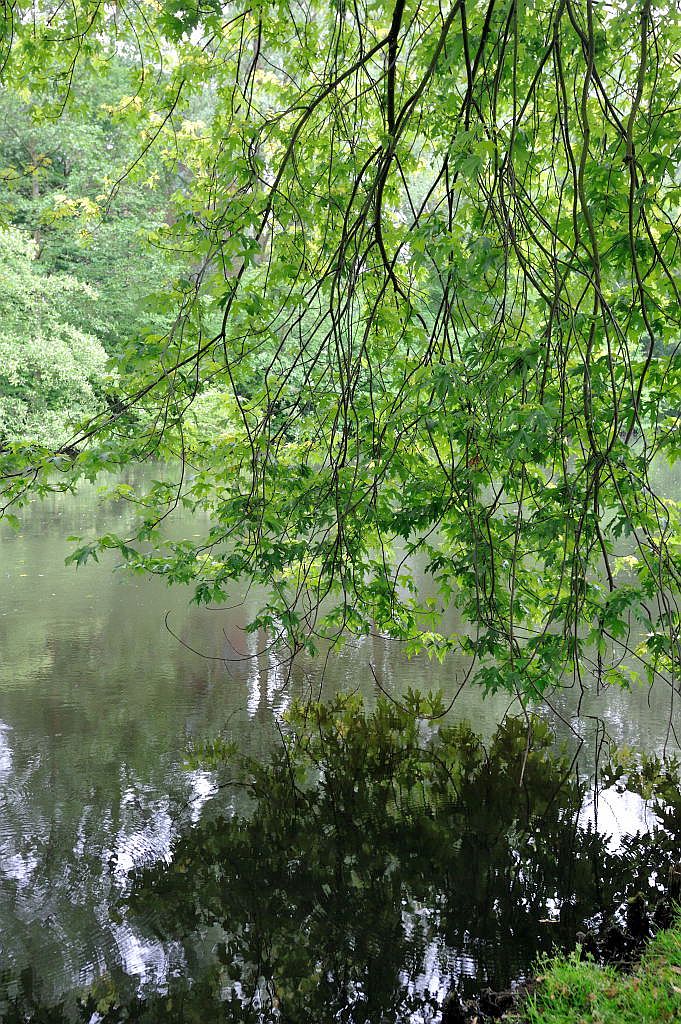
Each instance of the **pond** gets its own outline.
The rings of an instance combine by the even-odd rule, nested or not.
[[[229,609],[200,609],[189,605],[190,590],[168,588],[160,581],[112,571],[113,562],[65,568],[69,535],[111,530],[123,533],[132,513],[130,504],[105,498],[94,485],[84,485],[76,496],[53,496],[23,512],[19,531],[1,528],[0,621],[0,940],[3,968],[18,973],[29,965],[43,997],[48,1001],[73,985],[85,985],[102,974],[124,974],[149,983],[188,968],[186,944],[163,941],[116,905],[131,868],[167,855],[173,836],[199,817],[220,781],[205,767],[187,771],[183,764],[189,743],[222,733],[233,738],[248,755],[264,756],[278,741],[281,716],[295,696],[329,696],[339,690],[357,690],[370,708],[382,691],[395,695],[412,688],[458,694],[448,721],[469,721],[483,742],[488,742],[507,713],[514,710],[508,693],[484,697],[472,687],[460,687],[467,665],[453,657],[442,665],[419,658],[408,660],[399,645],[379,637],[354,640],[328,659],[296,662],[289,676],[262,636],[243,631],[255,599],[246,592],[235,593]],[[569,689],[554,694],[542,714],[574,751],[576,733],[585,737],[577,765],[583,777],[593,774],[603,735],[639,751],[661,754],[669,739],[669,722],[674,710],[667,686],[624,691],[612,688],[579,696]],[[512,935],[507,936],[509,951],[496,963],[453,947],[454,940],[475,947],[475,927],[484,932],[485,906],[466,921],[471,905],[459,892],[460,920],[449,938],[437,935],[438,906],[427,904],[428,886],[409,908],[412,934],[417,921],[429,921],[423,954],[437,980],[420,980],[421,989],[438,993],[454,976],[467,978],[471,988],[491,982],[502,986],[524,971],[535,948],[551,948],[550,926],[544,942],[534,939],[514,961]],[[607,792],[598,802],[597,829],[617,839],[647,828],[646,808],[636,794]],[[471,891],[470,870],[448,881]],[[587,806],[579,819],[583,828],[594,811]],[[497,869],[489,856],[483,859],[491,878]],[[398,954],[385,958],[390,970],[397,970]],[[192,523],[177,524],[191,533]]]

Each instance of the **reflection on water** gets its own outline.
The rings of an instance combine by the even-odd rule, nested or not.
[[[277,724],[293,697],[358,688],[370,705],[378,694],[369,663],[381,688],[395,694],[409,686],[454,695],[467,667],[463,659],[452,658],[443,665],[405,657],[402,646],[378,637],[360,638],[323,663],[302,659],[289,670],[269,646],[267,636],[244,632],[255,599],[235,589],[231,611],[189,608],[187,590],[169,590],[160,582],[111,572],[112,564],[91,564],[79,570],[64,567],[69,535],[124,530],[132,514],[129,504],[101,499],[95,487],[85,485],[78,496],[54,496],[25,512],[19,533],[3,528],[0,537],[0,941],[3,963],[12,967],[34,966],[47,995],[104,971],[124,970],[149,976],[174,969],[185,954],[179,947],[150,941],[127,917],[117,921],[111,909],[131,866],[165,853],[179,826],[195,819],[216,784],[210,773],[182,771],[183,752],[191,739],[226,731],[248,754],[263,755],[278,735]],[[591,771],[597,738],[590,715],[599,714],[615,740],[646,751],[661,751],[669,713],[668,692],[644,689],[585,695],[576,719],[576,695],[569,691],[554,694],[558,733],[569,740],[575,727],[588,738],[579,759],[582,772]],[[497,694],[483,701],[479,693],[464,687],[453,708],[453,720],[469,719],[478,733],[489,739],[509,707],[509,695]],[[428,904],[414,911],[414,933],[427,933],[438,911]],[[634,832],[640,823],[640,806],[618,809],[620,832]]]
[[[426,1024],[440,1019],[442,1004],[452,989],[465,995],[487,983],[496,989],[527,973],[538,952],[574,944],[577,928],[630,898],[639,909],[639,937],[648,929],[645,906],[659,905],[660,881],[678,854],[681,820],[678,774],[651,764],[630,779],[633,794],[657,774],[654,833],[623,840],[616,849],[579,812],[585,785],[574,776],[570,756],[556,754],[550,730],[541,719],[507,719],[485,745],[466,725],[433,724],[433,704],[408,696],[408,711],[382,698],[369,716],[356,696],[321,705],[292,707],[286,748],[276,747],[265,764],[216,743],[202,753],[249,794],[248,809],[225,814],[217,802],[174,843],[172,859],[135,874],[127,902],[143,933],[185,945],[186,966],[162,990],[143,993],[124,977],[97,982],[78,1018],[90,1022],[93,1004],[101,1009],[97,1024],[226,1021],[244,1024],[384,1024]],[[608,933],[633,949],[631,937],[608,924]],[[611,779],[622,788],[622,768],[614,766]]]

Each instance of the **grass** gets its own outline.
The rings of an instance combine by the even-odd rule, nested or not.
[[[673,928],[658,933],[648,946],[642,960],[632,975],[624,975],[607,966],[599,966],[590,960],[580,961],[578,951],[568,956],[548,959],[540,964],[537,988],[525,1004],[521,1018],[525,1024],[665,1024],[669,1022],[681,1022],[681,916]]]

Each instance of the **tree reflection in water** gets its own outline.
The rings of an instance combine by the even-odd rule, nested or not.
[[[651,800],[658,824],[651,833],[627,838],[616,850],[579,815],[586,789],[566,751],[556,752],[550,729],[539,719],[507,719],[486,747],[468,725],[442,725],[440,699],[409,694],[403,707],[385,700],[369,715],[358,697],[339,696],[331,704],[294,707],[285,741],[266,764],[243,757],[229,743],[215,742],[197,751],[197,760],[230,773],[229,787],[248,794],[248,806],[226,816],[216,799],[175,845],[171,863],[159,863],[135,876],[130,901],[132,909],[156,935],[186,939],[187,971],[161,995],[132,998],[110,980],[103,980],[82,1006],[83,1019],[96,1008],[98,1020],[279,1022],[286,1024],[436,1020],[446,991],[456,984],[465,995],[486,985],[502,988],[528,971],[539,952],[574,945],[577,930],[597,914],[607,914],[638,891],[653,901],[678,849],[681,809],[675,766],[618,764],[604,770],[608,786],[628,773],[630,786]]]

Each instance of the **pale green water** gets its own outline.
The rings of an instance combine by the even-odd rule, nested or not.
[[[80,570],[64,566],[68,535],[123,529],[131,507],[101,499],[95,487],[85,485],[77,497],[54,497],[25,511],[19,533],[3,528],[0,540],[0,944],[4,966],[31,963],[53,988],[120,965],[131,971],[163,973],[174,953],[141,941],[125,923],[111,921],[110,900],[131,865],[166,850],[177,823],[196,813],[213,785],[207,773],[182,771],[181,759],[188,740],[226,729],[253,753],[265,749],[272,739],[274,718],[287,707],[292,693],[319,693],[321,666],[309,663],[295,665],[290,683],[275,657],[263,652],[267,639],[243,633],[251,604],[235,592],[232,612],[189,608],[189,590],[170,590],[161,582],[111,572],[111,564],[91,564]],[[409,686],[455,693],[466,666],[454,658],[444,665],[405,658],[399,645],[375,638],[349,644],[323,666],[325,692],[341,687],[359,688],[372,700],[377,690],[368,666],[370,661],[382,686],[393,692]],[[615,690],[585,697],[579,722],[574,717],[575,693],[567,692],[554,696],[565,722],[555,720],[560,735],[570,736],[570,727],[583,728],[591,739],[589,715],[600,714],[614,740],[648,751],[662,751],[671,711],[669,689],[662,686],[628,693]],[[489,736],[510,705],[507,694],[483,699],[479,692],[466,687],[456,701],[454,715],[471,720],[477,731]],[[619,806],[610,825],[613,830],[637,827],[639,806]],[[588,770],[594,747],[589,741],[582,756],[582,769]],[[206,657],[188,650],[164,627],[166,613],[176,636]]]

